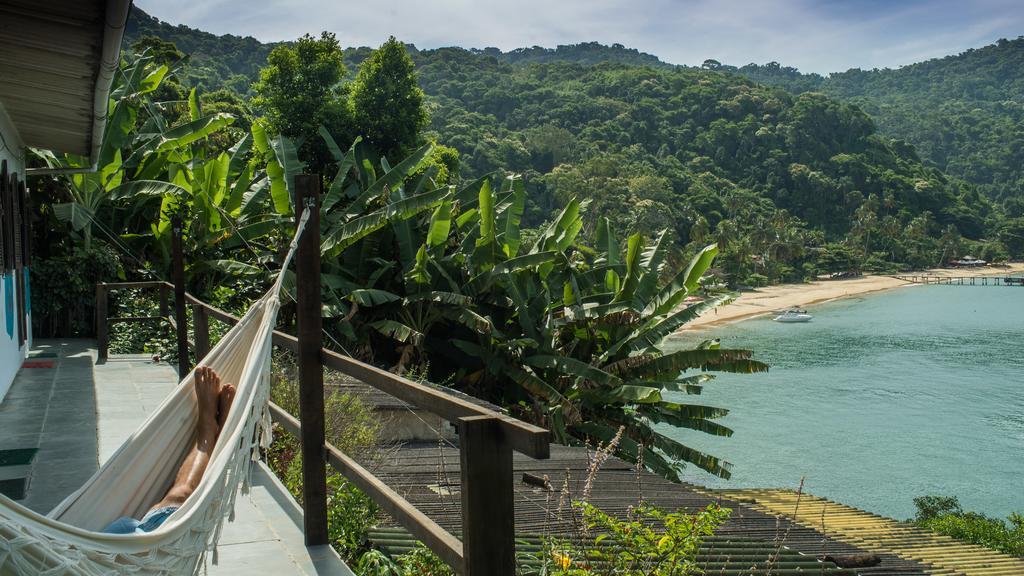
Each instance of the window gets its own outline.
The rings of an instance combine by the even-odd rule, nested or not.
[[[11,192],[11,174],[9,174],[6,159],[0,165],[0,272],[5,273],[14,268],[13,253],[12,217]]]

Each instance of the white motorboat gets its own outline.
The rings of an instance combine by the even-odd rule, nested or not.
[[[795,309],[787,310],[775,317],[774,320],[778,322],[791,323],[797,323],[808,322],[814,317],[805,310],[793,308]]]

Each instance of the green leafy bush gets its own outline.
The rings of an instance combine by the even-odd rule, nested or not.
[[[374,502],[339,474],[330,474],[328,478],[328,496],[327,500],[329,539],[343,559],[354,564],[367,549],[366,541],[369,528],[373,525],[378,508]],[[327,441],[348,454],[356,454],[376,444],[381,424],[370,408],[357,397],[330,391],[325,398],[325,432]],[[282,431],[276,434],[267,456],[268,463],[298,502],[302,503],[302,460],[299,440]],[[275,372],[271,399],[291,414],[298,414],[298,385],[295,377],[295,367],[289,355],[279,352],[275,356]]]
[[[767,276],[760,274],[755,273],[748,276],[745,282],[748,285],[755,288],[767,286],[769,280]]]
[[[414,549],[401,555],[396,559],[396,563],[400,569],[402,576],[454,576],[454,572],[435,554],[419,542]]]
[[[580,576],[599,575],[644,576],[682,576],[702,573],[696,562],[701,542],[728,519],[731,510],[712,504],[695,514],[680,512],[669,512],[647,505],[631,508],[626,519],[618,519],[585,502],[573,504],[581,513],[586,528],[584,533],[593,535],[581,544],[555,539],[550,539],[539,554],[542,565],[540,573],[546,576]]]
[[[34,261],[30,268],[31,299],[33,331],[36,337],[75,337],[90,336],[94,334],[95,296],[95,285],[99,282],[116,280],[120,272],[119,261],[114,251],[107,245],[97,242],[91,248],[75,247],[68,253]]]
[[[141,353],[150,354],[172,364],[176,362],[178,357],[176,336],[165,321],[152,320],[144,322],[113,323],[109,325],[109,352],[115,354],[126,354]],[[108,309],[111,317],[159,317],[159,292],[155,290],[132,289],[112,291],[108,298]],[[169,309],[173,315],[173,298],[169,302]],[[186,315],[190,317],[190,309],[186,308]]]
[[[918,525],[944,535],[1018,556],[1024,556],[1024,515],[1017,513],[1011,513],[1006,521],[962,509],[956,497],[932,496],[924,496],[913,499],[918,511],[914,522]]]

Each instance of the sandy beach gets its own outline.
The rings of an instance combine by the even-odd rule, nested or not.
[[[857,296],[879,291],[915,285],[889,276],[867,275],[855,279],[819,281],[801,284],[787,284],[768,287],[741,293],[734,302],[707,313],[686,325],[684,331],[699,329],[736,322],[796,306],[805,307],[842,298]],[[1014,263],[1005,267],[995,268],[953,269],[934,269],[922,272],[908,273],[908,275],[950,276],[968,277],[1016,275],[1024,274],[1024,263]]]

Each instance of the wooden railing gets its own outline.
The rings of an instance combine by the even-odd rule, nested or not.
[[[472,402],[437,387],[415,382],[322,347],[320,329],[311,332],[308,320],[303,331],[303,294],[298,292],[299,337],[275,330],[272,339],[274,345],[298,354],[302,420],[315,423],[313,428],[304,428],[298,419],[275,404],[270,406],[273,419],[289,433],[301,439],[304,462],[304,526],[307,544],[327,544],[326,481],[315,465],[328,464],[371,498],[388,514],[462,576],[513,576],[515,572],[515,551],[512,456],[513,450],[535,459],[550,458],[549,431]],[[329,367],[414,406],[433,413],[457,425],[459,436],[461,484],[462,540],[456,538],[360,464],[324,440],[322,368]],[[164,281],[97,284],[96,288],[97,333],[100,362],[108,359],[109,323],[164,321],[177,332],[180,375],[190,371],[190,348],[200,364],[210,349],[209,318],[234,326],[240,319],[202,301],[183,290],[183,274],[174,273],[178,286]],[[156,289],[160,291],[160,316],[132,317],[108,317],[109,293],[124,289]],[[295,274],[317,289],[320,283],[308,281],[309,261],[319,262],[319,234],[316,228],[313,235],[304,235],[300,242],[309,241],[313,249],[307,250],[304,265],[301,244]],[[305,297],[306,319],[313,312],[319,319],[319,293]],[[318,194],[319,184],[297,179],[296,185],[311,195]],[[175,242],[175,269],[181,267],[180,242]],[[192,307],[192,339],[188,337],[187,305]],[[175,294],[175,314],[170,315],[169,294]]]
[[[356,461],[325,441],[322,451],[327,463],[375,501],[383,511],[408,530],[457,572],[468,576],[514,574],[514,550],[514,528],[512,450],[537,459],[548,459],[550,452],[548,431],[479,405],[435,387],[412,381],[328,349],[320,348],[320,364],[357,379],[381,391],[441,417],[458,426],[461,457],[462,541],[448,532]],[[174,329],[189,326],[169,315],[166,295],[173,292],[173,285],[165,281],[96,284],[99,361],[108,359],[108,324],[123,322],[164,321]],[[202,301],[186,291],[185,300],[192,310],[191,336],[188,342],[198,363],[210,350],[209,319],[235,325],[239,318]],[[157,316],[129,317],[107,317],[110,292],[125,289],[159,290],[161,295],[161,314]],[[271,404],[271,413],[275,422],[297,438],[301,437],[301,422],[276,404]],[[276,330],[271,337],[275,346],[297,353],[300,345],[298,337]],[[509,563],[495,565],[494,561],[504,557]],[[178,355],[189,359],[189,349]]]

